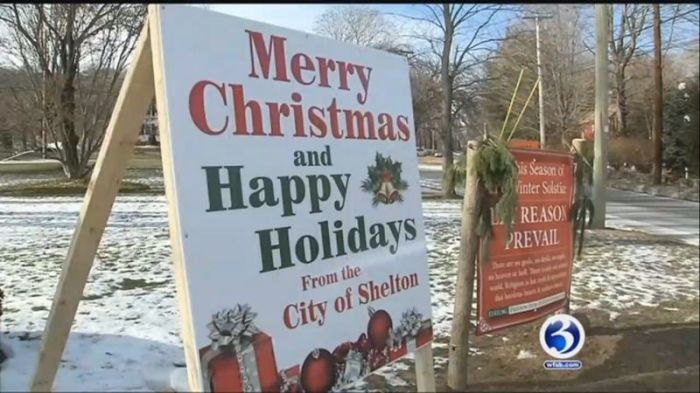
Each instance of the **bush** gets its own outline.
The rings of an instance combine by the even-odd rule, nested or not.
[[[620,137],[615,138],[611,138],[609,142],[608,156],[609,164],[614,167],[621,168],[625,162],[629,166],[634,165],[638,171],[645,172],[650,172],[653,164],[653,144],[651,140],[638,138]]]

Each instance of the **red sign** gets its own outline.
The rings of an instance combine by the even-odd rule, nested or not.
[[[478,269],[477,335],[532,321],[555,311],[568,311],[573,263],[573,221],[569,219],[574,196],[574,159],[572,155],[545,151],[511,149],[519,168],[519,205],[509,244],[506,240],[506,228],[492,212],[494,233],[490,243],[490,257],[488,261],[477,260]]]
[[[512,148],[523,149],[538,149],[540,148],[539,143],[539,141],[535,140],[517,139],[513,139],[509,142],[509,146],[512,150]]]

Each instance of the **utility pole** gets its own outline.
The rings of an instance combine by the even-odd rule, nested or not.
[[[544,15],[542,14],[535,14],[531,16],[525,16],[524,19],[535,19],[536,29],[536,51],[537,67],[539,82],[538,90],[539,96],[539,120],[540,142],[540,149],[544,149],[546,140],[545,133],[544,107],[543,88],[543,84],[540,43],[540,19],[549,19],[553,16],[549,14]]]
[[[42,159],[46,159],[46,149],[47,145],[46,136],[46,78],[46,71],[42,65],[42,90],[41,97],[42,101],[41,116],[41,153]],[[43,8],[44,6],[42,3],[42,13],[40,19],[40,38],[42,55],[46,60],[46,40],[44,26],[44,22],[43,15],[45,15]]]
[[[593,188],[593,201],[595,212],[592,227],[596,229],[605,229],[606,201],[607,144],[608,136],[608,108],[609,104],[608,87],[608,73],[609,11],[609,4],[596,4],[596,41],[595,64],[595,115],[594,124],[595,128],[594,143]]]
[[[654,141],[654,160],[652,176],[653,184],[661,184],[662,178],[663,145],[662,141],[663,121],[663,92],[662,75],[661,34],[660,5],[657,3],[653,5],[654,11],[654,34],[655,56],[654,83],[654,125],[653,129]]]

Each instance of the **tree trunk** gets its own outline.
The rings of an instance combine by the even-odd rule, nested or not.
[[[626,92],[624,78],[624,73],[625,72],[621,71],[616,74],[616,105],[617,113],[616,113],[618,128],[618,134],[622,136],[627,136],[628,131],[627,128],[627,116],[628,112],[626,96]]]
[[[70,179],[80,179],[86,175],[85,166],[86,162],[82,162],[79,155],[78,146],[80,139],[77,134],[75,128],[75,89],[74,85],[75,77],[75,72],[71,70],[66,77],[60,96],[62,118],[61,125],[63,129],[62,145],[61,148],[64,153],[64,158],[63,167],[65,175]]]
[[[8,131],[0,133],[0,143],[4,149],[9,150],[7,151],[12,151],[13,145],[12,134]]]
[[[654,92],[655,96],[654,105],[654,162],[652,176],[653,184],[657,185],[661,184],[662,172],[663,149],[662,138],[663,116],[663,94],[662,71],[661,46],[661,26],[659,4],[654,4],[654,34],[655,56],[654,81]]]
[[[442,132],[441,132],[443,159],[443,194],[445,198],[451,198],[456,197],[454,176],[450,176],[451,169],[453,164],[452,117],[452,81],[450,73],[450,56],[454,30],[450,5],[448,4],[443,4],[443,14],[445,22],[445,40],[442,52],[441,61],[441,84],[443,92],[441,123]]]

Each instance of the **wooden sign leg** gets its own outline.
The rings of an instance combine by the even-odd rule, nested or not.
[[[416,350],[415,356],[415,365],[417,389],[418,392],[435,392],[435,379],[433,361],[432,342],[431,342]]]
[[[178,197],[175,186],[175,171],[173,163],[173,147],[170,130],[170,120],[168,108],[168,98],[165,82],[165,68],[161,18],[161,11],[166,6],[162,4],[149,4],[149,19],[153,72],[161,147],[161,153],[163,164],[164,185],[166,198],[168,202],[168,215],[171,245],[171,257],[173,262],[177,292],[177,298],[182,330],[181,335],[183,343],[187,367],[189,390],[197,392],[204,391],[209,388],[203,384],[200,360],[194,334],[195,329],[185,267],[183,258],[184,252],[181,233],[180,218],[178,210]]]
[[[113,204],[148,108],[154,96],[153,70],[148,29],[146,25],[139,39],[134,58],[121,88],[85,197],[77,227],[74,233],[67,256],[64,262],[51,309],[44,332],[38,363],[32,382],[31,390],[35,392],[51,390],[70,331],[93,261]]]
[[[460,249],[452,326],[449,350],[448,375],[447,383],[450,388],[460,391],[466,390],[467,384],[467,367],[469,352],[469,335],[476,263],[475,264],[478,242],[478,238],[475,232],[477,221],[477,177],[474,172],[475,158],[479,143],[470,140],[467,145],[467,170],[464,200]]]

